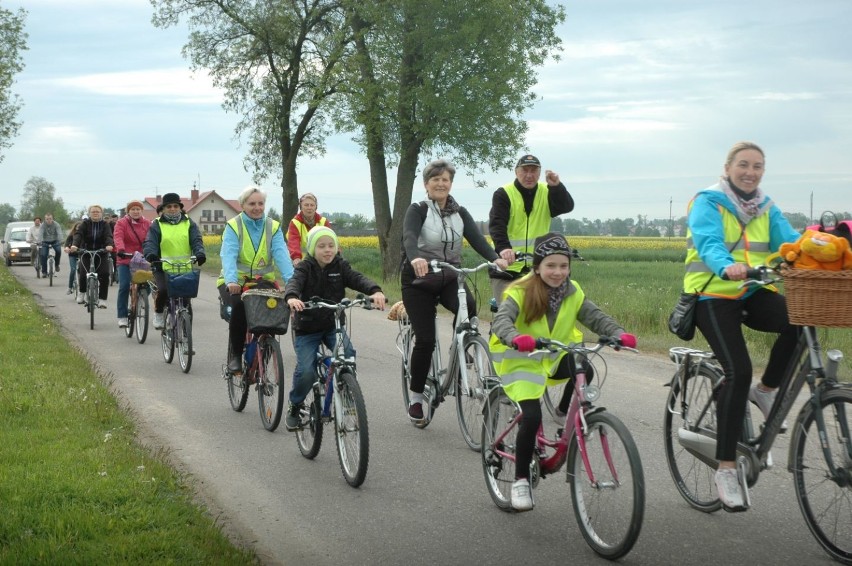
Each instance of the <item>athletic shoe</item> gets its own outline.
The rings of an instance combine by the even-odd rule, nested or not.
[[[121,328],[126,328],[128,325],[128,320],[125,316],[125,318],[119,318],[118,321],[118,326]]]
[[[53,273],[57,274],[61,271],[60,270],[58,266],[55,267],[55,272]]]
[[[296,404],[290,403],[287,414],[285,418],[285,426],[288,431],[295,431],[302,427],[301,412],[305,405],[301,404]]]
[[[98,308],[104,309],[108,308],[108,305],[106,300],[100,299],[98,302]]]
[[[524,478],[515,481],[512,486],[511,493],[511,504],[514,509],[518,511],[528,511],[533,509],[533,503],[531,495],[531,487],[528,479]]]
[[[415,422],[424,421],[424,416],[422,403],[412,403],[409,408],[408,414],[410,419]]]
[[[85,298],[83,294],[79,294],[76,299],[77,304],[84,304],[85,302]]]
[[[715,482],[719,497],[725,510],[731,512],[740,512],[746,510],[742,490],[738,478],[738,474],[736,468],[719,468],[715,474]]]
[[[153,323],[154,329],[160,329],[164,328],[165,324],[165,318],[164,313],[160,313],[154,312],[154,321]]]
[[[70,295],[74,293],[73,289],[69,288],[66,293],[68,295]]]
[[[748,399],[760,409],[763,415],[765,420],[768,420],[769,414],[775,400],[777,390],[769,391],[762,390],[756,385],[752,385],[749,391]],[[781,426],[780,432],[785,433],[788,428],[788,423],[785,418]]]

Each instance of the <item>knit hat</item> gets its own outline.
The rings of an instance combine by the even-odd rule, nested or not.
[[[141,202],[137,200],[132,200],[127,203],[125,208],[125,212],[129,212],[130,208],[134,207],[138,207],[144,210],[144,206],[143,206],[142,202]]]
[[[335,254],[339,248],[339,243],[338,238],[334,231],[326,226],[315,226],[314,228],[310,229],[307,235],[306,247],[308,255],[313,256],[318,241],[321,237],[326,236],[330,237],[333,241],[335,246]]]
[[[533,260],[533,266],[539,266],[545,257],[555,254],[561,254],[567,256],[570,260],[572,252],[570,247],[566,239],[562,234],[551,232],[536,238],[534,245]]]

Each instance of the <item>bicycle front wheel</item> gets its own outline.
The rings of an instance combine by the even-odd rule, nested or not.
[[[791,442],[793,458],[793,472],[796,496],[806,524],[823,549],[834,559],[844,564],[852,564],[852,436],[852,392],[848,389],[837,389],[823,392],[819,407],[825,424],[824,448],[821,444],[820,430],[817,425],[817,412],[809,404],[804,407],[797,421]],[[826,456],[825,449],[830,453],[830,462]]]
[[[177,348],[179,363],[183,373],[189,373],[192,363],[193,355],[192,324],[190,314],[185,310],[180,310],[177,315],[176,334],[177,332]]]
[[[283,359],[278,341],[272,336],[265,336],[259,343],[261,359],[261,364],[257,371],[258,387],[258,400],[261,419],[265,429],[271,432],[276,430],[280,423],[283,410],[285,382]]]
[[[299,429],[295,432],[297,443],[301,454],[308,459],[314,459],[318,454],[321,447],[323,436],[322,407],[322,397],[320,386],[316,383],[309,392],[304,402],[304,408],[302,416],[303,427]]]
[[[362,392],[354,374],[347,370],[343,370],[337,377],[335,383],[336,391],[333,391],[336,441],[340,467],[345,479],[350,486],[357,487],[361,485],[365,479],[369,460],[369,435],[366,408]]]
[[[645,493],[645,483],[640,456],[634,441],[626,426],[615,416],[602,410],[587,417],[585,436],[585,458],[588,462],[589,475],[577,437],[572,438],[567,458],[567,472],[572,494],[574,513],[584,539],[595,552],[606,559],[615,560],[624,556],[631,550],[640,533],[644,515]]]
[[[52,257],[49,257],[47,263],[47,272],[49,279],[49,286],[53,287],[54,269],[54,261]]]
[[[94,329],[95,312],[98,307],[98,299],[99,295],[98,290],[98,279],[91,280],[91,278],[88,283],[87,292],[87,306],[90,317],[90,329]]]
[[[138,299],[138,295],[141,294],[138,290],[135,285],[131,284],[129,289],[127,301],[127,324],[124,329],[127,338],[131,338],[133,335],[135,324],[135,319],[136,315],[135,311],[134,298]]]
[[[486,393],[486,385],[494,381],[496,375],[490,355],[487,342],[480,336],[468,336],[464,343],[464,368],[457,372],[455,387],[458,419],[463,438],[469,447],[476,452],[480,451],[481,445],[482,415],[482,407]]]
[[[715,483],[715,467],[711,467],[695,453],[681,443],[680,431],[702,434],[708,433],[715,435],[717,415],[713,392],[715,386],[723,377],[720,372],[711,366],[700,364],[696,373],[688,376],[685,381],[686,399],[682,396],[679,375],[673,380],[665,408],[663,428],[664,436],[664,448],[668,467],[676,488],[690,506],[703,512],[714,512],[722,508]]]
[[[511,490],[515,477],[515,450],[518,425],[512,422],[517,412],[517,406],[506,396],[502,387],[498,386],[489,391],[484,405],[481,441],[481,457],[485,482],[492,500],[501,510],[509,512],[513,511],[511,503]],[[505,435],[497,442],[498,436],[504,433],[506,425],[511,427]]]
[[[410,363],[414,342],[413,333],[409,324],[403,334],[401,347],[402,345],[403,356],[401,362],[401,375],[402,395],[404,406],[405,414],[407,417],[410,403],[410,382],[411,378],[410,373]]]
[[[228,365],[227,361],[230,360],[232,351],[229,339],[228,341],[228,353],[226,358],[226,362],[223,366],[223,376],[225,377],[229,400],[233,410],[239,412],[245,408],[249,392],[249,387],[244,378],[244,374],[234,374],[228,370]]]
[[[136,306],[134,318],[136,334],[137,340],[139,344],[143,344],[146,340],[148,331],[149,319],[149,298],[147,290],[140,288],[137,292]]]

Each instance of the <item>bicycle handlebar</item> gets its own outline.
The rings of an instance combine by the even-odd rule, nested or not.
[[[361,306],[366,310],[373,310],[373,301],[372,297],[359,293],[355,299],[344,298],[341,302],[332,302],[317,296],[311,297],[308,301],[303,301],[305,310],[321,308],[338,311],[357,306]]]
[[[610,347],[617,351],[623,350],[638,353],[638,349],[625,346],[621,343],[620,339],[616,337],[601,335],[594,346],[586,346],[583,344],[567,344],[551,338],[540,337],[536,339],[535,348],[533,352],[540,351],[554,352],[558,350],[569,352],[574,352],[595,353],[606,347]]]
[[[458,267],[450,263],[437,260],[432,260],[428,263],[433,272],[439,272],[441,268],[445,267],[460,274],[471,274],[485,269],[492,268],[500,271],[499,267],[494,262],[485,262],[473,268],[466,268]]]

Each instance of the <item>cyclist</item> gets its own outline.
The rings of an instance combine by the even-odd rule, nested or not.
[[[124,328],[128,323],[128,298],[131,284],[130,263],[131,258],[121,256],[121,254],[138,252],[143,254],[143,245],[152,222],[142,215],[143,207],[141,201],[132,200],[127,203],[124,216],[116,222],[114,234],[115,246],[118,252],[117,266],[119,282],[117,301],[117,308],[118,326]]]
[[[79,249],[94,250],[105,249],[107,253],[112,252],[114,241],[110,225],[103,219],[103,206],[95,204],[88,208],[88,217],[81,222],[75,231],[69,251],[74,253]],[[95,260],[94,256],[84,255],[79,259],[84,268],[79,271],[77,304],[84,304],[87,288],[87,282],[86,273],[95,267],[97,271],[99,286],[99,295],[98,308],[107,308],[107,302],[109,287],[109,279],[108,258],[107,254],[102,252],[99,256],[94,267],[90,263]]]
[[[297,430],[300,425],[300,413],[303,403],[312,385],[312,380],[302,378],[306,372],[310,377],[317,353],[321,341],[331,350],[336,346],[334,312],[327,310],[314,310],[304,311],[304,302],[315,296],[333,302],[340,302],[345,296],[345,289],[349,288],[370,295],[376,308],[384,311],[385,297],[379,285],[351,267],[350,263],[338,254],[339,244],[336,234],[328,226],[315,226],[308,233],[305,259],[296,266],[293,276],[285,286],[285,299],[290,308],[296,311],[291,332],[295,332],[295,350],[297,358],[289,398],[289,407],[285,420],[286,430]],[[348,336],[343,334],[344,355],[354,360],[356,353]]]
[[[324,217],[317,212],[318,201],[316,196],[312,193],[304,193],[299,200],[299,206],[300,210],[290,222],[287,235],[287,244],[290,257],[294,266],[300,262],[306,249],[307,235],[308,231],[315,226],[326,226],[331,228],[330,222]]]
[[[241,294],[246,283],[255,281],[258,288],[276,288],[275,269],[279,271],[285,282],[293,276],[293,268],[280,222],[265,215],[266,193],[255,186],[248,186],[238,197],[242,212],[228,221],[223,236],[220,254],[222,263],[222,270],[217,281],[217,285],[222,303],[231,307],[229,323],[229,340],[231,351],[228,368],[231,373],[241,373],[247,325]]]
[[[551,232],[534,240],[532,271],[509,286],[492,324],[492,334],[489,344],[496,370],[501,379],[508,397],[520,404],[522,415],[516,441],[516,475],[511,494],[512,507],[519,511],[531,510],[533,506],[529,476],[536,435],[542,420],[540,398],[544,395],[547,385],[554,385],[572,377],[575,369],[574,360],[562,351],[539,357],[531,357],[526,354],[534,350],[537,337],[552,338],[564,343],[583,342],[583,334],[577,326],[578,321],[598,335],[618,336],[623,346],[636,347],[636,336],[627,333],[618,323],[587,298],[578,283],[570,279],[571,248],[563,235]],[[569,381],[559,404],[563,412],[567,407],[573,388]]]
[[[54,249],[55,255],[55,271],[57,274],[60,270],[61,248],[63,237],[63,233],[61,227],[54,220],[53,213],[46,213],[41,228],[41,240],[39,260],[42,278],[47,276],[47,262],[49,254],[48,245]]]
[[[798,338],[798,329],[789,324],[785,300],[774,287],[739,288],[740,282],[746,278],[746,268],[761,265],[770,253],[777,251],[782,243],[796,241],[799,236],[776,205],[759,187],[764,172],[765,158],[761,148],[752,142],[739,142],[729,150],[724,167],[724,174],[716,184],[701,191],[693,198],[688,207],[686,272],[682,289],[688,293],[704,288],[696,308],[696,324],[724,369],[725,379],[716,399],[717,420],[718,424],[716,458],[720,461],[715,478],[720,499],[727,511],[745,511],[744,495],[738,481],[735,467],[736,445],[741,434],[747,399],[755,403],[766,417],[771,409],[776,390],[793,355]],[[760,383],[752,387],[752,366],[742,329],[743,324],[755,330],[778,334]]]
[[[36,270],[37,278],[41,278],[41,271],[37,259],[39,252],[41,241],[41,227],[42,221],[41,217],[36,216],[33,220],[34,224],[28,230],[26,238],[26,242],[30,244],[31,250],[31,261]]]
[[[65,239],[64,245],[63,249],[68,257],[69,261],[69,280],[67,294],[70,295],[74,293],[73,287],[74,279],[77,275],[77,265],[78,259],[77,254],[70,251],[70,247],[72,244],[74,235],[76,232],[82,221],[82,220],[74,223],[74,224]]]
[[[401,270],[402,299],[409,317],[415,341],[410,362],[411,370],[409,418],[416,424],[424,419],[423,404],[423,392],[436,340],[435,335],[436,303],[440,303],[454,314],[458,311],[458,295],[457,274],[451,271],[431,272],[428,263],[434,259],[461,266],[463,239],[467,240],[474,250],[485,259],[497,263],[500,269],[506,269],[507,261],[499,257],[480,232],[469,212],[458,204],[450,194],[456,169],[448,160],[440,159],[429,163],[424,167],[423,178],[428,200],[411,204],[406,213],[403,225],[403,254]],[[467,298],[469,313],[476,313],[475,295],[468,289]]]
[[[574,209],[574,200],[561,182],[558,174],[550,170],[545,171],[546,183],[540,182],[541,164],[537,157],[527,154],[518,159],[515,169],[515,180],[494,191],[489,217],[489,230],[496,252],[511,265],[503,272],[492,271],[490,275],[493,296],[499,304],[502,300],[505,289],[511,281],[520,277],[530,270],[528,263],[515,263],[515,251],[531,253],[534,239],[550,231],[551,219]]]
[[[154,329],[162,329],[165,325],[164,309],[169,300],[167,286],[167,274],[181,271],[182,266],[188,266],[190,256],[196,256],[199,268],[207,261],[202,236],[197,224],[184,213],[184,206],[177,193],[166,193],[156,211],[160,216],[152,221],[143,244],[143,253],[152,266],[152,271],[157,288],[154,307]],[[192,315],[191,305],[188,306]],[[161,259],[168,261],[160,263]]]

